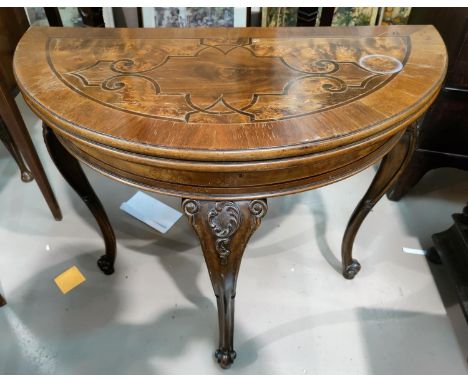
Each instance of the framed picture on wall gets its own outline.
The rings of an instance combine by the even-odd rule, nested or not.
[[[262,7],[262,20],[261,27],[281,27],[296,26],[298,17],[298,7]]]
[[[45,11],[44,7],[24,7],[30,25],[37,26],[49,26],[49,23]]]
[[[81,27],[90,26],[94,27],[113,26],[112,8],[92,7],[25,7],[26,14],[30,25],[41,26],[50,26]]]
[[[83,19],[78,8],[76,7],[58,7],[63,26],[70,27],[80,27],[84,26]]]
[[[247,18],[247,8],[229,7],[142,7],[141,10],[143,27],[245,27]]]
[[[335,7],[331,26],[359,26],[376,25],[377,17],[379,9],[378,7]]]
[[[381,9],[380,16],[379,25],[396,25],[407,24],[411,11],[411,7],[383,7]]]

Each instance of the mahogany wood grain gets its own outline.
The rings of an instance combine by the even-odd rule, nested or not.
[[[16,74],[27,102],[58,134],[67,136],[94,166],[127,182],[142,183],[140,177],[159,180],[157,191],[186,197],[208,194],[227,197],[245,194],[242,188],[252,186],[251,177],[261,177],[264,184],[258,192],[262,197],[289,193],[290,189],[301,191],[315,186],[313,182],[298,188],[294,183],[318,174],[316,168],[336,164],[331,158],[342,158],[345,151],[350,164],[366,156],[369,142],[381,143],[395,134],[422,114],[437,94],[446,70],[445,48],[437,32],[430,26],[327,28],[164,29],[160,30],[110,29],[31,28],[18,45],[15,61]],[[398,59],[404,65],[400,73],[380,74],[364,69],[359,63],[361,57],[380,54]],[[374,63],[374,70],[392,68],[393,60],[386,59]],[[208,168],[218,171],[205,179],[200,175]],[[289,171],[295,167],[287,182],[280,174]],[[271,183],[281,185],[271,192]]]
[[[412,146],[411,129],[405,132],[428,108],[438,94],[446,72],[447,58],[443,41],[433,26],[390,26],[384,27],[329,28],[104,29],[30,28],[18,45],[14,62],[15,72],[24,97],[31,108],[51,129],[65,149],[72,155],[107,176],[146,190],[182,197],[184,210],[200,240],[218,303],[220,342],[216,357],[222,367],[229,367],[234,360],[233,333],[235,287],[241,259],[248,240],[266,212],[266,198],[312,189],[340,180],[364,169],[386,156],[372,185],[350,220],[343,243],[344,277],[352,278],[360,268],[352,256],[353,241],[370,205],[376,203],[400,173]]]
[[[219,322],[219,346],[215,354],[218,363],[224,368],[228,368],[237,356],[233,346],[234,322],[234,304],[236,293],[237,276],[239,271],[241,260],[248,241],[267,212],[267,205],[266,200],[238,201],[224,201],[220,202],[185,199],[182,204],[183,209],[200,240],[203,252],[217,301]]]

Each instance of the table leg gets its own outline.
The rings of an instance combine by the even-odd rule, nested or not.
[[[0,139],[3,143],[17,164],[20,170],[21,176],[21,180],[24,182],[29,182],[33,180],[33,176],[29,170],[26,166],[24,162],[20,152],[3,122],[0,119]]]
[[[22,117],[14,99],[11,95],[0,75],[0,115],[13,141],[19,150],[48,205],[52,214],[56,220],[62,220],[62,213],[47,178],[44,170]]]
[[[355,209],[348,223],[342,243],[342,262],[343,276],[348,279],[353,279],[359,271],[361,267],[358,261],[352,258],[352,248],[355,237],[362,223],[369,212],[387,191],[397,180],[408,164],[415,149],[416,137],[416,122],[413,125],[409,126],[400,140],[388,154],[383,158],[379,168],[368,190]]]
[[[6,305],[6,301],[0,293],[0,307],[1,307],[5,305]]]
[[[233,346],[234,318],[234,306],[237,277],[243,253],[249,239],[260,224],[262,217],[267,213],[267,205],[266,200],[236,201],[200,201],[188,199],[184,199],[182,203],[183,210],[199,238],[204,256],[209,272],[211,281],[217,301],[219,328],[219,347],[214,355],[222,368],[229,368],[236,356]]]
[[[67,182],[77,193],[85,203],[95,218],[101,230],[105,243],[105,254],[98,261],[98,265],[102,272],[110,276],[114,271],[114,265],[116,254],[116,241],[114,233],[103,206],[91,186],[78,161],[66,150],[52,130],[44,122],[43,127],[44,139],[50,155],[57,168]]]

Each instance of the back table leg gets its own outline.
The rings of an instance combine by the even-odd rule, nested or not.
[[[5,126],[12,141],[18,150],[18,158],[22,156],[29,168],[30,172],[25,168],[22,168],[19,162],[23,181],[33,180],[30,175],[34,178],[48,205],[52,214],[57,221],[62,220],[62,216],[61,211],[43,168],[25,124],[15,101],[0,75],[0,116],[3,121]]]
[[[26,166],[24,162],[20,152],[16,144],[13,140],[8,130],[0,118],[0,139],[4,144],[7,149],[10,153],[17,164],[20,170],[21,176],[21,180],[24,182],[29,182],[33,180],[33,176],[29,170]]]
[[[183,209],[199,238],[217,301],[219,328],[219,346],[215,353],[215,357],[222,368],[229,368],[236,356],[233,346],[234,320],[234,306],[237,277],[243,253],[249,239],[259,225],[262,217],[266,214],[267,208],[266,200],[238,201],[201,201],[186,199],[182,203]]]
[[[107,275],[114,273],[114,265],[116,254],[116,241],[114,233],[103,206],[91,186],[79,163],[63,146],[52,130],[44,122],[43,127],[44,139],[51,157],[56,166],[64,178],[69,184],[78,194],[88,207],[98,223],[104,237],[106,254],[101,257],[98,261],[98,267]]]
[[[352,248],[355,237],[362,223],[369,212],[387,191],[395,182],[406,167],[415,149],[416,135],[416,122],[408,127],[401,139],[387,155],[383,158],[379,168],[368,190],[355,209],[348,223],[342,243],[342,258],[343,276],[348,279],[353,279],[361,268],[359,262],[352,257]]]

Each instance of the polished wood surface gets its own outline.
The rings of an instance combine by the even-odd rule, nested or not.
[[[124,144],[138,152],[170,156],[169,149],[202,150],[206,158],[217,157],[207,150],[223,151],[257,149],[298,144],[312,146],[316,149],[327,144],[321,140],[342,138],[339,142],[352,140],[348,135],[367,136],[380,131],[402,117],[398,113],[409,115],[417,110],[421,100],[433,96],[444,75],[446,60],[443,42],[433,27],[412,27],[376,28],[289,28],[273,29],[249,28],[224,31],[208,29],[166,29],[160,30],[31,28],[19,43],[15,59],[16,72],[26,96],[34,99],[35,106],[54,111],[55,120],[65,131],[74,132],[75,125],[87,127],[86,136],[96,142]],[[404,70],[396,74],[379,74],[363,69],[358,63],[360,58],[370,54],[384,54],[405,63]],[[374,69],[392,69],[393,61],[374,62]],[[386,93],[391,110],[380,102],[380,93]],[[245,160],[242,152],[236,152],[228,157]],[[396,89],[406,91],[404,99],[391,91]],[[346,117],[357,117],[358,126],[350,124]],[[308,129],[296,127],[295,123],[311,124]],[[294,131],[277,135],[286,127]],[[262,157],[273,157],[272,153],[263,153]],[[338,114],[335,109],[340,105],[343,112]],[[89,106],[97,113],[88,113]],[[326,119],[328,128],[322,127]]]
[[[361,267],[352,254],[353,241],[367,213],[396,180],[414,147],[414,123],[428,108],[439,92],[447,67],[446,47],[432,26],[395,26],[389,27],[329,28],[149,29],[102,29],[31,28],[18,45],[14,62],[16,75],[25,99],[56,137],[51,154],[57,158],[67,150],[75,157],[108,176],[144,189],[182,197],[184,212],[199,238],[217,300],[220,337],[216,358],[222,367],[229,367],[236,356],[233,344],[235,290],[242,255],[249,239],[259,225],[267,209],[266,197],[300,192],[334,182],[358,172],[385,157],[373,182],[351,218],[345,233],[342,249],[343,275],[351,280]],[[62,165],[63,175],[69,180],[74,173]],[[107,243],[114,239],[110,231],[102,230]]]
[[[350,175],[374,162],[388,151],[387,140],[422,114],[438,93],[447,65],[444,44],[432,26],[399,26],[394,27],[324,28],[163,29],[159,30],[113,29],[30,28],[18,45],[15,57],[16,74],[27,103],[60,135],[66,136],[69,150],[103,173],[144,188],[184,197],[199,197],[209,194],[216,200],[245,196],[265,197],[310,189]],[[403,65],[401,71],[388,73],[398,69],[398,61]]]

